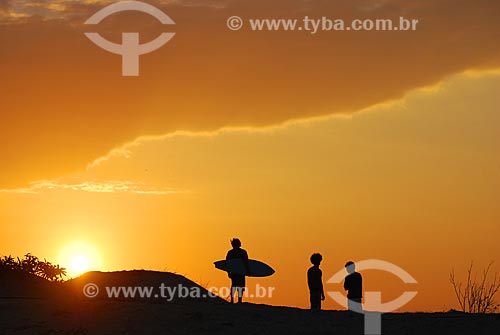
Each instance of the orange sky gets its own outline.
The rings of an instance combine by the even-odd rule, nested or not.
[[[119,57],[101,50],[84,37],[82,22],[103,6],[105,2],[59,1],[60,6],[49,6],[43,1],[6,1],[0,7],[0,72],[3,79],[0,103],[2,173],[0,177],[0,220],[4,222],[0,253],[21,255],[27,252],[59,261],[68,246],[79,241],[91,247],[101,270],[143,268],[176,271],[204,284],[227,285],[227,277],[210,264],[225,255],[231,237],[239,236],[252,258],[264,260],[277,269],[276,276],[248,282],[277,287],[275,297],[262,302],[307,307],[305,276],[311,252],[322,252],[325,281],[349,259],[380,258],[401,266],[417,279],[419,295],[405,310],[441,310],[456,307],[447,277],[451,268],[464,269],[472,258],[481,267],[498,256],[500,160],[498,155],[499,131],[499,4],[491,1],[414,1],[382,1],[367,11],[367,1],[324,2],[276,1],[177,2],[167,5],[152,1],[176,20],[176,37],[163,48],[141,58],[141,77],[121,78]],[[231,32],[225,28],[225,19],[233,14],[248,17],[298,17],[303,15],[341,17],[418,17],[422,28],[415,32],[333,32],[312,36],[295,33]],[[163,30],[150,17],[128,13],[106,21],[99,31],[112,40],[124,31],[137,30],[148,40]],[[365,273],[366,289],[385,289],[383,297],[396,297],[405,287],[389,275]],[[326,308],[339,308],[328,300]]]

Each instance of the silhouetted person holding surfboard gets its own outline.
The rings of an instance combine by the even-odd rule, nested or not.
[[[310,258],[310,260],[313,265],[312,267],[308,269],[307,275],[308,281],[308,285],[310,294],[310,298],[311,310],[321,310],[321,301],[325,299],[322,280],[322,272],[319,267],[322,260],[322,256],[318,253],[314,253]]]
[[[348,261],[345,265],[346,270],[348,274],[345,278],[344,283],[344,289],[348,291],[347,297],[348,299],[348,310],[360,312],[362,311],[362,278],[361,274],[355,271],[355,265],[353,261]]]
[[[241,259],[243,263],[247,270],[247,274],[250,275],[250,270],[248,262],[248,256],[247,251],[241,248],[241,242],[237,237],[231,240],[232,249],[228,251],[226,256],[226,260],[233,259]],[[236,290],[238,293],[238,303],[241,303],[246,284],[245,281],[245,275],[236,273],[228,272],[228,275],[231,280],[231,303],[234,303],[234,295]]]

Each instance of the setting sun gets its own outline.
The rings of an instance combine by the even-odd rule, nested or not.
[[[77,277],[88,271],[100,269],[101,263],[99,255],[95,247],[83,242],[72,242],[63,248],[60,253],[59,260],[60,264],[66,268],[68,276],[73,277]]]
[[[79,255],[74,257],[71,263],[71,267],[68,270],[71,272],[78,273],[76,274],[81,274],[85,272],[89,269],[89,261],[86,255]]]

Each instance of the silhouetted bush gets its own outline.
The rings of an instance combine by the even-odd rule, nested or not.
[[[10,255],[8,256],[4,256],[0,258],[0,267],[5,269],[18,270],[41,277],[50,281],[63,281],[66,276],[66,269],[57,265],[51,263],[44,259],[43,261],[39,259],[35,256],[28,253],[21,259],[18,257],[14,258]]]
[[[490,280],[489,276],[492,263],[483,271],[482,276],[478,276],[477,272],[474,272],[472,261],[467,271],[467,279],[464,286],[461,281],[456,280],[453,268],[450,274],[450,281],[454,289],[455,294],[459,303],[461,310],[466,313],[494,313],[500,305],[494,298],[500,287],[500,279],[496,273]]]

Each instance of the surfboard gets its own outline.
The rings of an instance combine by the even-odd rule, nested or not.
[[[214,262],[215,267],[220,270],[224,271],[243,275],[251,277],[263,277],[270,276],[276,272],[268,265],[260,261],[249,259],[248,263],[250,270],[250,274],[248,274],[245,266],[242,259],[236,258],[237,259],[222,260]]]

